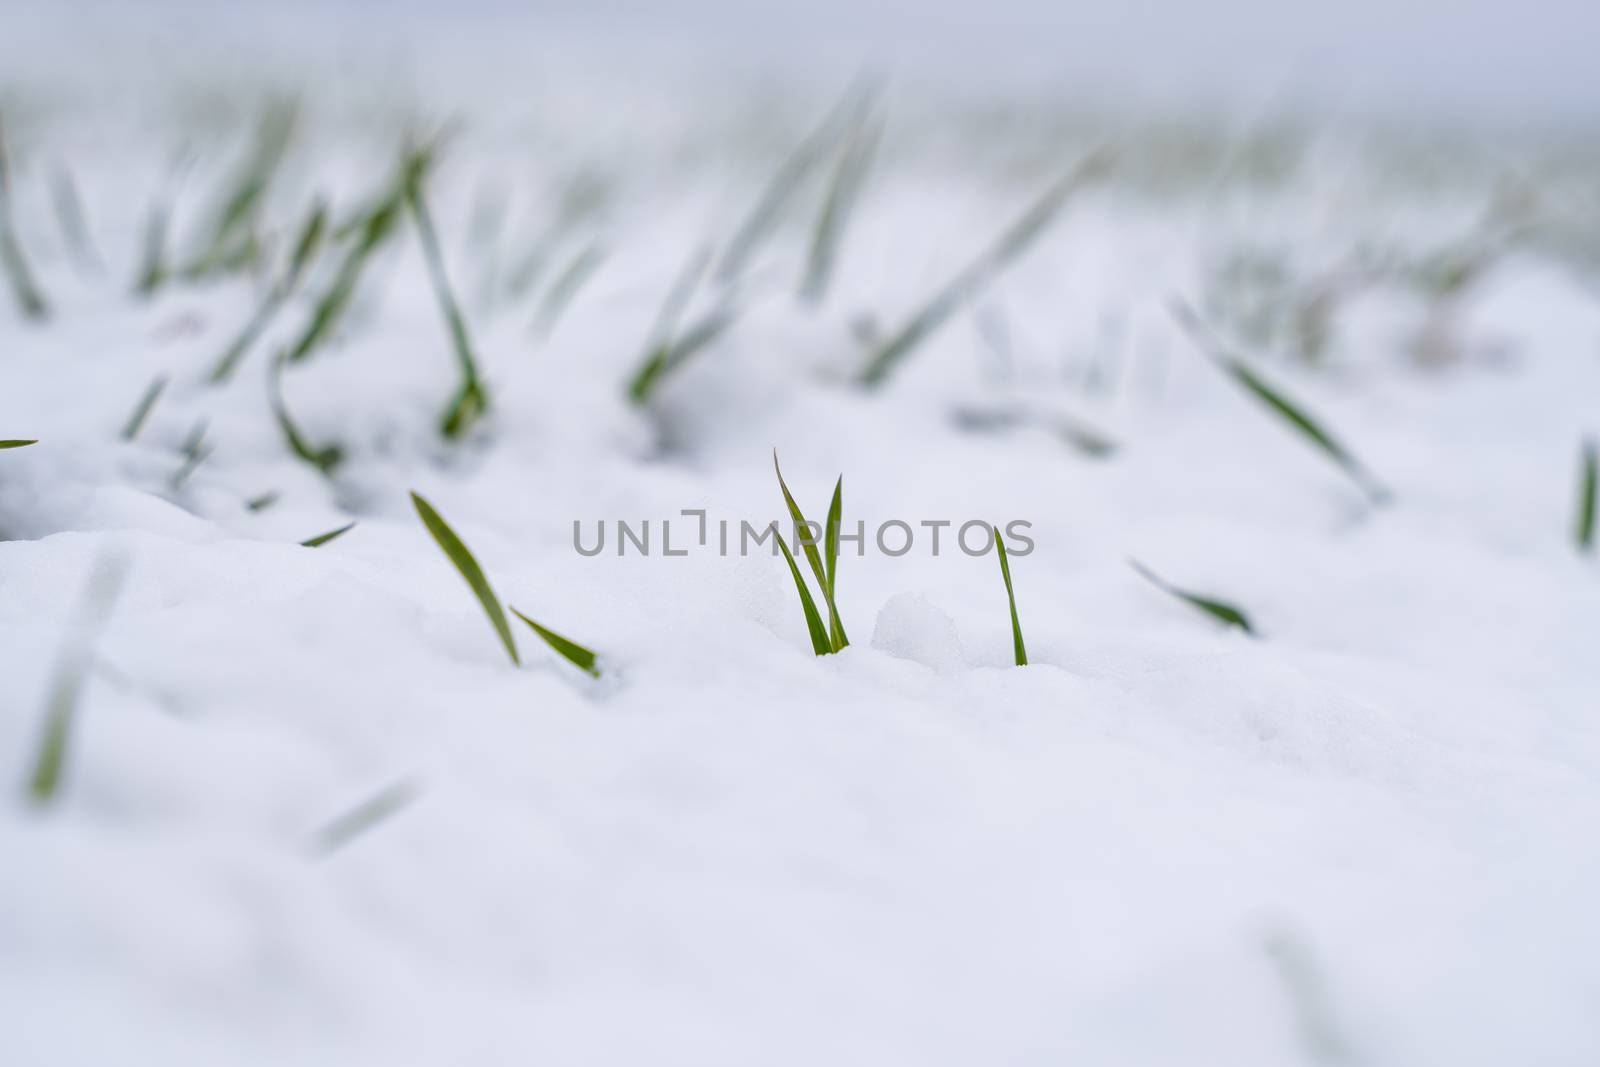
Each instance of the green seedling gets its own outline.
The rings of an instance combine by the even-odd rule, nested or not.
[[[467,547],[431,505],[413,490],[411,498],[418,515],[438,545],[468,584],[495,630],[514,666],[521,666],[515,642],[504,611],[481,568]]]
[[[358,524],[355,520],[342,526],[300,542],[302,546],[312,548],[323,546],[337,539],[352,529]]]
[[[1227,626],[1236,628],[1251,636],[1256,636],[1256,632],[1246,615],[1238,608],[1227,602],[1191,593],[1172,585],[1136,560],[1129,560],[1130,565],[1137,573],[1159,589],[1203,612]]]
[[[1580,552],[1587,553],[1592,551],[1595,543],[1597,507],[1597,485],[1600,481],[1600,448],[1593,439],[1585,440],[1582,451],[1579,497],[1575,530],[1575,539]]]
[[[1014,648],[1014,660],[1016,666],[1026,666],[1028,662],[1023,636],[1018,615],[1006,549],[998,527],[993,527],[996,547],[1002,576],[1008,599]]]
[[[309,846],[310,853],[319,858],[326,857],[382,823],[415,801],[421,794],[420,788],[412,781],[404,780],[390,785],[348,811],[331,820],[313,834]]]
[[[137,438],[155,405],[167,386],[169,380],[167,375],[159,374],[150,384],[142,395],[122,430],[120,435],[123,440],[131,441]]]
[[[66,642],[57,662],[47,701],[44,727],[26,789],[29,801],[37,808],[47,807],[57,799],[65,773],[74,725],[78,715],[84,683],[94,663],[94,646],[111,613],[126,578],[128,563],[124,557],[102,558],[95,564]]]
[[[220,384],[229,380],[246,353],[271,324],[282,307],[293,294],[320,247],[326,226],[327,211],[320,201],[315,204],[302,226],[283,274],[269,290],[260,306],[241,332],[212,369],[209,379],[213,384]]]
[[[1343,445],[1302,405],[1292,400],[1280,389],[1263,378],[1260,373],[1224,349],[1204,328],[1197,314],[1185,304],[1176,301],[1172,307],[1175,318],[1205,354],[1225,373],[1316,449],[1323,453],[1360,487],[1374,504],[1385,504],[1392,496],[1362,463]]]
[[[519,611],[513,606],[509,606],[510,612],[526,624],[552,649],[572,664],[595,678],[600,678],[596,653],[541,625]]]
[[[1059,215],[1072,195],[1108,169],[1110,156],[1104,151],[1092,152],[1055,183],[1019,217],[1000,236],[941,289],[873,352],[859,377],[860,383],[873,388],[882,384],[904,359],[962,308],[977,298],[988,286],[1029,249]]]
[[[850,644],[835,604],[834,591],[839,543],[838,528],[842,511],[842,475],[837,482],[828,513],[828,526],[822,534],[823,547],[828,556],[825,562],[819,553],[814,525],[807,521],[785,482],[774,450],[774,468],[787,509],[797,531],[803,552],[822,593],[827,610],[827,630],[828,651],[836,652]]]

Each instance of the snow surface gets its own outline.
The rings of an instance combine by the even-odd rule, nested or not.
[[[226,388],[202,379],[261,296],[247,278],[128,297],[147,205],[176,181],[175,244],[193,241],[260,104],[253,89],[148,71],[139,84],[42,73],[5,96],[18,228],[54,310],[46,325],[0,316],[0,437],[41,440],[0,458],[0,769],[16,791],[0,808],[0,1064],[963,1064],[1592,1064],[1600,1061],[1600,578],[1572,544],[1579,441],[1600,430],[1600,308],[1593,274],[1535,249],[1503,256],[1453,304],[1384,281],[1340,304],[1324,365],[1308,369],[1276,342],[1243,351],[1323,418],[1395,493],[1381,509],[1203,358],[1167,313],[1173,294],[1202,303],[1222,258],[1261,248],[1312,280],[1370,248],[1420,257],[1472,236],[1508,173],[1536,181],[1564,235],[1596,190],[1593,144],[1149,117],[1097,121],[1043,98],[970,99],[891,89],[889,137],[820,310],[792,299],[818,194],[813,188],[753,266],[754,306],[644,412],[621,395],[670,282],[699,243],[724,240],[836,88],[632,72],[575,61],[525,94],[431,95],[424,82],[330,82],[307,95],[304,131],[269,202],[268,229],[283,231],[318,189],[346,212],[382,181],[408,119],[459,117],[432,188],[436,218],[494,395],[492,416],[459,446],[433,433],[455,367],[411,227],[375,268],[335,346],[286,375],[289,404],[314,441],[340,440],[350,457],[331,482],[289,455],[266,406],[266,357],[310,312],[303,292]],[[1037,549],[1011,561],[1031,665],[1017,669],[994,556],[845,554],[838,598],[854,643],[837,657],[812,656],[787,568],[771,555],[579,556],[572,523],[673,519],[676,545],[702,507],[712,522],[779,518],[773,447],[802,505],[818,519],[842,471],[846,521],[1029,520]],[[1119,133],[1120,171],[1078,200],[1035,250],[874,393],[849,384],[865,322],[892,327],[1108,128]],[[95,561],[121,554],[131,566],[79,710],[59,804],[38,811],[24,801],[55,663]],[[487,264],[523,255],[579,175],[605,182],[605,207],[554,243],[557,265],[596,240],[607,258],[544,338],[529,331],[538,294],[494,300]],[[474,600],[411,511],[409,489],[427,495],[476,552],[500,597],[603,654],[604,678],[589,681],[519,628],[523,667],[512,670]],[[54,167],[70,166],[108,274],[76,273],[49,205]],[[416,800],[329,855],[311,849],[321,827],[396,782],[415,786]],[[1231,633],[1140,579],[1131,556],[1175,584],[1240,604],[1263,636]],[[1068,414],[1116,439],[1109,458],[1080,456],[1048,425]],[[136,442],[117,433],[156,374],[172,380]],[[201,419],[215,452],[174,490],[180,447]],[[315,551],[296,543],[354,519],[354,531]]]

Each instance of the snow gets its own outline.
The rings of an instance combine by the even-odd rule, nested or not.
[[[203,378],[262,295],[246,278],[128,297],[146,207],[188,148],[172,235],[180,250],[199,231],[259,108],[255,88],[149,76],[133,89],[39,70],[6,98],[17,227],[54,311],[44,325],[0,314],[0,437],[40,439],[0,458],[0,774],[16,788],[0,806],[0,1064],[137,1064],[1589,1064],[1599,1061],[1600,581],[1572,541],[1580,440],[1599,431],[1600,306],[1592,273],[1533,247],[1507,255],[1444,310],[1389,280],[1340,304],[1324,365],[1303,365],[1279,341],[1239,349],[1321,417],[1395,493],[1381,509],[1196,351],[1166,310],[1173,294],[1204,304],[1222,256],[1268,249],[1301,281],[1372,248],[1422,257],[1473,233],[1506,170],[1539,175],[1561,230],[1578,239],[1595,187],[1590,140],[1423,137],[1340,122],[1310,127],[1277,179],[1268,152],[1229,154],[1237,123],[1078,114],[1045,96],[890,90],[889,139],[848,235],[829,300],[813,311],[794,301],[816,189],[758,256],[749,311],[641,412],[622,396],[664,294],[697,245],[725,238],[838,86],[755,78],[745,94],[677,70],[620,77],[572,57],[538,95],[500,94],[490,76],[434,98],[427,71],[387,94],[355,74],[306,95],[305,126],[269,204],[269,229],[291,226],[314,190],[346,212],[382,182],[417,95],[460,119],[429,194],[493,395],[492,415],[459,445],[433,430],[456,370],[411,227],[371,271],[338,342],[284,377],[290,406],[310,437],[350,453],[331,481],[288,453],[266,403],[267,343],[220,389]],[[1077,201],[1031,253],[873,393],[850,384],[862,322],[890,331],[1109,128],[1122,170]],[[485,247],[466,237],[491,188],[509,198],[491,247],[509,264],[549,222],[555,195],[581,173],[604,179],[608,206],[555,246],[556,263],[597,239],[607,258],[542,340],[529,333],[536,300],[486,299]],[[788,569],[765,548],[738,554],[738,528],[783,516],[771,449],[803,509],[819,519],[842,472],[845,518],[869,533],[840,559],[839,604],[854,643],[837,656],[813,657]],[[98,641],[56,805],[26,801],[54,666],[97,560],[131,568]],[[477,603],[410,509],[408,489],[426,495],[473,549],[500,598],[603,655],[593,682],[516,625],[524,665],[512,669]],[[1035,551],[1010,560],[1031,664],[1017,669],[997,561],[957,549],[955,530],[969,520],[1030,522]],[[52,164],[70,165],[109,275],[78,275],[48,205]],[[320,829],[396,783],[414,784],[416,799],[328,855],[314,848]],[[1246,609],[1262,639],[1227,630],[1138,577],[1126,561]],[[1106,458],[1082,456],[1051,428],[1066,416],[1117,442]],[[172,380],[135,442],[117,434],[156,374]],[[174,490],[182,443],[202,418],[214,453]],[[616,521],[652,524],[652,554],[616,554]],[[893,519],[917,533],[910,553],[884,556],[870,534]],[[573,550],[573,524],[609,526],[605,552]],[[281,344],[311,311],[303,292],[268,335]],[[1425,328],[1443,337],[1443,364],[1415,358]],[[316,550],[297,543],[354,519],[352,532]],[[698,545],[687,509],[706,509],[710,544]],[[934,556],[923,521],[950,521]],[[661,555],[662,521],[688,556]]]

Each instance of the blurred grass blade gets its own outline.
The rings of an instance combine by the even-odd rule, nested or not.
[[[824,300],[846,229],[883,133],[883,122],[859,121],[853,125],[835,169],[816,223],[799,294],[804,301],[813,305],[819,304]]]
[[[537,337],[548,337],[555,324],[582,288],[593,276],[605,260],[606,254],[598,242],[591,242],[579,251],[563,270],[554,279],[542,299],[531,329]]]
[[[245,506],[247,510],[253,513],[260,512],[274,505],[279,500],[279,494],[275,491],[269,491],[246,501]]]
[[[51,183],[52,201],[58,224],[72,261],[80,274],[86,276],[97,276],[105,274],[105,265],[93,241],[76,183],[66,165],[62,163],[54,169]]]
[[[644,359],[628,386],[628,396],[633,403],[641,405],[647,403],[664,378],[712,343],[737,320],[741,310],[725,302],[709,310],[678,338],[662,344]]]
[[[387,787],[360,804],[330,821],[312,835],[310,851],[318,857],[324,857],[338,850],[407,807],[420,796],[420,788],[412,781],[400,781]]]
[[[1386,503],[1391,495],[1363,465],[1314,418],[1303,406],[1287,397],[1280,389],[1269,383],[1244,362],[1227,351],[1206,331],[1197,313],[1181,302],[1173,302],[1173,315],[1194,342],[1226,373],[1338,466],[1377,504]]]
[[[773,450],[774,467],[787,508],[794,524],[806,533],[801,537],[801,546],[810,568],[822,591],[828,612],[828,632],[830,640],[830,650],[836,651],[849,644],[832,597],[830,574],[833,568],[824,566],[818,547],[810,537],[812,525],[808,523],[784,480],[779,466],[777,452]],[[835,492],[834,505],[842,507],[842,475]],[[830,507],[830,520],[834,513]],[[836,537],[833,549],[837,548]]]
[[[1592,551],[1595,543],[1597,508],[1597,485],[1600,481],[1600,448],[1593,439],[1585,441],[1583,446],[1580,488],[1575,537],[1579,550],[1586,553]]]
[[[268,327],[297,287],[306,269],[320,247],[327,223],[327,210],[321,202],[317,200],[301,228],[284,273],[269,291],[262,303],[240,334],[219,359],[208,379],[218,385],[229,379],[248,350]]]
[[[167,261],[167,246],[171,209],[167,194],[158,194],[147,211],[143,231],[140,262],[134,281],[133,294],[142,299],[150,299],[168,279],[170,271]]]
[[[472,590],[494,628],[514,665],[520,665],[519,655],[504,611],[481,568],[470,551],[432,506],[414,490],[410,495],[415,508],[424,525]]]
[[[182,274],[191,281],[252,263],[258,252],[255,229],[264,202],[290,143],[296,123],[297,109],[293,103],[279,100],[268,104],[257,124],[251,147],[214,215],[210,233],[201,252],[183,268]]]
[[[373,204],[334,234],[335,239],[349,238],[351,243],[327,290],[318,301],[310,319],[299,338],[288,350],[289,361],[305,360],[330,337],[347,311],[368,261],[395,235],[410,184],[431,165],[431,150],[425,149],[403,152],[396,176]]]
[[[441,417],[440,430],[444,437],[453,440],[467,432],[488,409],[488,396],[479,374],[466,322],[450,286],[437,235],[425,197],[424,184],[427,172],[427,154],[426,149],[411,153],[412,162],[406,167],[405,198],[418,233],[435,296],[447,325],[461,376],[461,384]]]
[[[0,441],[0,450],[20,448],[29,446],[39,443],[34,439],[5,439]]]
[[[149,415],[168,384],[168,376],[160,373],[148,386],[123,428],[120,435],[123,440],[132,441],[138,436]]]
[[[727,285],[742,274],[750,259],[766,240],[806,179],[822,160],[842,129],[848,128],[855,121],[855,116],[868,107],[875,91],[870,85],[859,83],[851,86],[815,129],[802,140],[795,150],[781,165],[748,215],[730,239],[716,270],[717,280]]]
[[[575,666],[596,678],[600,677],[596,653],[544,627],[519,611],[513,606],[509,606],[509,610],[529,627],[551,648]]]
[[[828,655],[834,651],[826,628],[800,571],[780,530],[774,527],[775,540],[787,563],[798,592],[808,631],[815,655]]]
[[[1257,636],[1256,632],[1246,615],[1238,608],[1226,602],[1191,593],[1171,585],[1137,560],[1129,559],[1130,566],[1139,574],[1153,585],[1172,596],[1187,603],[1228,626],[1237,628],[1251,636]]]
[[[973,300],[1042,235],[1074,193],[1106,170],[1110,156],[1103,149],[1092,152],[1058,180],[974,260],[943,287],[893,335],[876,349],[859,376],[862,385],[879,386],[904,359],[948,320],[956,311]]]
[[[313,548],[319,547],[335,540],[351,530],[358,524],[355,520],[342,526],[300,542],[301,546]]]
[[[7,150],[3,116],[0,116],[0,268],[6,273],[17,306],[24,318],[38,321],[46,319],[49,313],[48,303],[39,289],[24,254],[16,231],[13,211],[9,156]]]
[[[268,397],[275,419],[291,450],[297,457],[314,467],[323,475],[330,475],[343,460],[343,450],[338,444],[330,444],[320,449],[312,446],[296,425],[289,413],[283,397],[281,379],[286,357],[281,353],[269,363],[268,388]]]
[[[124,556],[103,557],[95,563],[55,669],[47,702],[44,728],[27,786],[28,797],[35,807],[49,806],[57,798],[64,775],[73,728],[85,679],[93,665],[95,642],[109,617],[127,576],[128,562]]]
[[[1023,636],[1016,606],[1007,553],[998,527],[992,527],[1002,575],[1008,599],[1013,636],[1015,665],[1024,667],[1028,663]]]

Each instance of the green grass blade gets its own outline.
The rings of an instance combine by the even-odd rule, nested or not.
[[[664,343],[646,357],[628,386],[628,396],[633,403],[640,405],[647,403],[662,380],[712,343],[736,321],[742,310],[725,301],[708,311],[677,339]]]
[[[171,206],[164,194],[159,194],[147,212],[143,229],[140,264],[135,276],[133,294],[140,299],[149,299],[159,290],[171,274],[167,259],[167,247],[170,224]]]
[[[37,444],[39,442],[34,439],[6,439],[0,441],[0,450],[20,448]]]
[[[1016,605],[1006,549],[998,527],[993,527],[1000,567],[1008,599],[1013,637],[1015,666],[1026,666],[1028,661]]]
[[[765,242],[807,178],[826,156],[827,151],[842,131],[854,123],[856,115],[868,108],[874,92],[871,86],[859,83],[851,86],[815,129],[805,137],[772,177],[759,199],[731,238],[717,267],[717,279],[725,285],[739,277],[752,257]]]
[[[132,441],[138,436],[149,415],[168,384],[168,375],[160,374],[149,385],[131,414],[120,435],[123,440]]]
[[[300,542],[301,546],[313,548],[319,547],[335,540],[351,530],[358,524],[355,520],[342,526]]]
[[[268,293],[252,318],[214,366],[209,379],[214,385],[228,381],[244,356],[270,325],[296,288],[306,269],[320,247],[327,223],[326,207],[318,200],[302,226],[284,274]]]
[[[842,515],[842,474],[837,481],[828,512],[824,536],[824,556],[826,576],[825,589],[830,608],[836,603],[836,582]],[[848,640],[835,610],[830,610],[830,638],[836,651],[848,644]]]
[[[1207,614],[1226,625],[1237,628],[1251,636],[1258,636],[1246,615],[1238,608],[1227,602],[1191,593],[1170,584],[1137,560],[1129,560],[1130,566],[1139,574],[1157,588]]]
[[[1580,552],[1592,552],[1595,542],[1597,507],[1597,485],[1600,481],[1600,448],[1593,439],[1584,441],[1575,537]]]
[[[819,656],[834,652],[827,629],[823,623],[817,608],[791,552],[786,543],[781,531],[774,531],[776,541],[789,568],[797,589],[814,653]]]
[[[252,262],[258,250],[254,235],[256,221],[289,146],[296,125],[297,109],[291,102],[275,101],[267,106],[258,122],[249,153],[235,175],[214,216],[204,249],[181,271],[186,278],[193,280],[245,266]]]
[[[862,189],[883,132],[882,121],[869,124],[858,123],[854,125],[836,167],[814,229],[806,266],[799,292],[802,299],[813,305],[821,303],[825,296],[843,240],[844,233]]]
[[[44,727],[26,789],[29,800],[36,807],[46,807],[56,800],[64,776],[73,728],[85,679],[93,665],[95,640],[106,622],[119,595],[127,574],[128,564],[124,557],[109,557],[97,562],[91,574],[68,638],[57,663],[47,702]]]
[[[539,337],[548,337],[565,310],[605,261],[606,251],[596,242],[592,242],[580,250],[567,265],[554,278],[541,301],[532,326],[533,333]]]
[[[324,857],[343,847],[407,807],[420,796],[420,788],[412,781],[400,781],[387,787],[355,807],[331,820],[312,835],[309,850],[318,857]]]
[[[1365,492],[1374,504],[1388,502],[1391,495],[1356,457],[1327,431],[1301,404],[1290,399],[1281,389],[1265,380],[1259,373],[1227,351],[1205,331],[1199,317],[1192,309],[1181,303],[1174,303],[1173,315],[1197,345],[1231,378],[1331,460]]]
[[[49,313],[48,303],[39,289],[15,231],[12,204],[9,159],[6,144],[3,121],[0,121],[0,267],[6,274],[19,310],[25,318],[38,321],[46,319]]]
[[[424,186],[427,170],[427,156],[413,154],[413,161],[407,168],[405,199],[419,236],[433,289],[441,312],[446,322],[461,376],[461,383],[441,417],[440,428],[442,435],[452,440],[464,434],[488,410],[488,396],[481,379],[466,322],[450,285],[435,227],[425,197]]]
[[[86,277],[104,275],[105,265],[92,239],[77,185],[65,163],[54,168],[51,184],[52,203],[60,230],[72,261],[79,274]]]
[[[291,450],[298,458],[314,467],[325,476],[330,476],[343,459],[343,450],[338,444],[330,444],[321,448],[314,447],[303,435],[289,413],[282,393],[281,376],[286,357],[281,354],[269,364],[268,397],[275,419]]]
[[[421,149],[406,152],[402,156],[397,176],[374,204],[335,234],[336,238],[349,238],[352,242],[327,290],[316,304],[311,317],[296,343],[290,347],[288,358],[296,362],[306,359],[330,337],[347,312],[368,262],[396,233],[409,186],[431,165],[431,150]]]
[[[508,605],[510,611],[530,628],[551,648],[575,666],[596,678],[600,677],[600,672],[597,666],[597,656],[595,652],[566,638],[559,634],[544,627],[519,611],[513,606]]]
[[[247,510],[253,513],[262,511],[274,505],[279,499],[279,493],[275,491],[269,491],[246,501],[245,506]]]
[[[1088,155],[1048,189],[969,265],[957,274],[873,353],[859,376],[861,385],[880,386],[900,363],[960,309],[976,298],[1045,232],[1074,193],[1105,170],[1110,157],[1099,150]]]
[[[504,611],[481,568],[467,547],[431,505],[414,490],[410,495],[415,508],[424,525],[470,587],[493,626],[514,665],[520,666],[520,660],[512,633]]]
[[[844,647],[848,642],[833,599],[828,571],[824,566],[818,547],[810,538],[811,527],[785,483],[779,465],[775,448],[773,455],[775,470],[789,514],[796,525],[807,532],[801,539],[801,546],[810,568],[822,591],[828,611],[828,630],[830,637],[830,647],[834,650]],[[836,489],[835,503],[841,503],[842,477]]]

